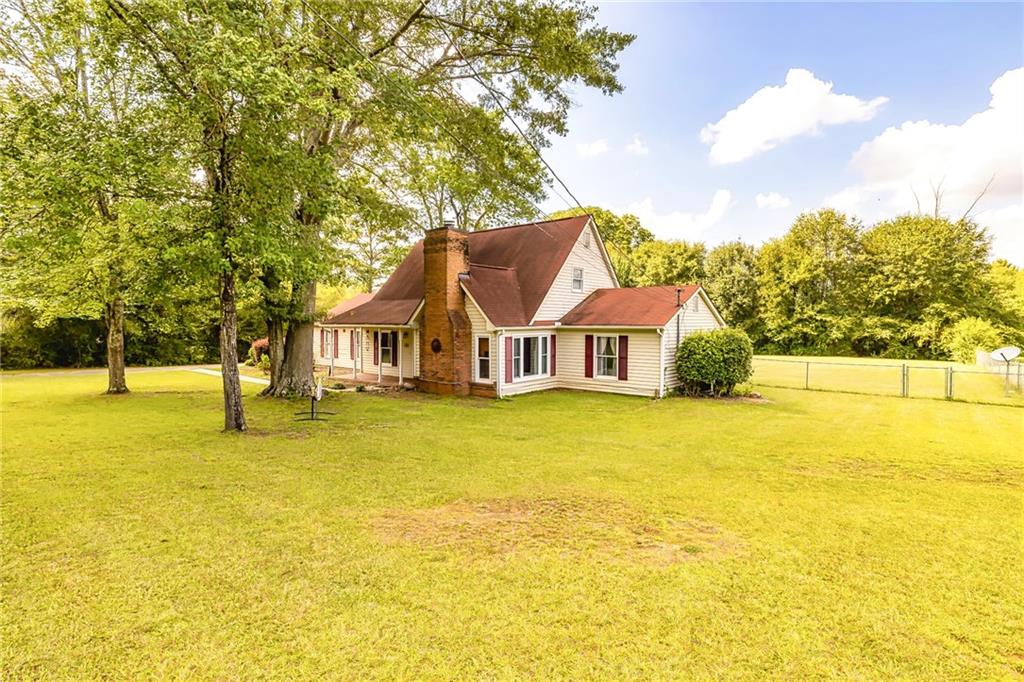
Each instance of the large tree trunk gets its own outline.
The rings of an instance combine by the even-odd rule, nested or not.
[[[272,395],[280,397],[289,396],[311,396],[314,388],[313,371],[313,318],[315,313],[316,293],[316,283],[313,282],[298,286],[295,294],[300,315],[289,323],[284,344],[284,358],[281,369],[281,374]]]
[[[281,379],[285,356],[285,333],[284,322],[279,319],[267,319],[268,345],[268,353],[270,361],[270,384],[262,393],[262,395],[274,395]]]
[[[240,385],[237,340],[237,310],[234,273],[226,273],[221,276],[220,289],[220,307],[221,311],[219,340],[224,401],[224,431],[245,431],[247,427],[244,415]]]
[[[119,394],[129,392],[126,384],[124,346],[124,303],[119,297],[106,305],[105,319],[107,332],[106,341],[108,376],[108,394]]]

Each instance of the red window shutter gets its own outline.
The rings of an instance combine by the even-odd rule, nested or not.
[[[588,333],[585,337],[585,377],[589,378],[593,378],[594,374],[594,336]]]
[[[553,333],[550,337],[550,376],[556,376],[556,337]]]
[[[390,332],[391,336],[391,345],[392,353],[391,362],[392,366],[398,366],[398,353],[401,351],[398,347],[398,333],[399,332],[395,331]]]
[[[512,383],[513,377],[513,341],[511,336],[505,336],[505,383]]]
[[[355,339],[355,331],[350,329],[350,359],[354,361],[356,356]]]
[[[379,332],[374,330],[373,337],[373,365],[379,365]]]
[[[628,379],[628,335],[619,335],[618,340],[618,379],[624,381]]]
[[[333,330],[333,344],[334,348],[333,355],[334,359],[339,357],[339,330]]]
[[[320,328],[320,336],[319,353],[322,358],[325,354],[325,337],[324,330]]]

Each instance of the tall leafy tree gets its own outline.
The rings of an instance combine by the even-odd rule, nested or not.
[[[331,175],[318,157],[307,154],[294,116],[304,109],[295,103],[319,98],[320,75],[300,68],[302,44],[280,40],[283,19],[277,5],[258,2],[216,2],[194,5],[184,0],[156,0],[143,4],[129,4],[120,0],[106,0],[105,6],[126,37],[122,48],[148,57],[158,77],[153,78],[147,95],[173,103],[179,153],[193,180],[190,217],[203,258],[196,258],[195,269],[215,275],[220,312],[219,340],[224,400],[225,430],[246,430],[238,370],[238,305],[241,286],[257,282],[274,268],[291,270],[308,244],[304,234],[329,208],[329,195],[319,190]],[[304,191],[309,196],[297,208],[296,197]],[[346,87],[342,78],[335,83],[339,89]]]
[[[718,245],[707,253],[704,266],[705,273],[703,283],[716,307],[729,325],[741,328],[756,342],[760,337],[758,276],[756,250],[751,246],[738,241]]]
[[[182,181],[166,129],[168,112],[161,101],[142,96],[139,85],[146,76],[146,65],[122,49],[111,33],[103,8],[88,2],[20,3],[16,10],[7,10],[0,26],[0,59],[6,65],[0,97],[0,166],[5,180],[0,186],[4,288],[8,296],[35,311],[37,323],[46,324],[59,317],[102,319],[105,325],[109,393],[126,393],[124,334],[126,307],[145,305],[167,294],[168,284],[157,275],[171,231],[181,213],[167,199],[181,196]]]
[[[645,242],[636,248],[631,257],[636,273],[633,279],[636,286],[651,286],[695,283],[703,279],[706,248],[701,242],[669,241],[654,240]]]
[[[866,334],[861,343],[871,346],[867,350],[885,353],[885,344],[933,358],[945,352],[939,342],[945,328],[962,318],[972,315],[986,305],[987,289],[985,279],[990,240],[984,230],[969,220],[952,221],[946,218],[924,215],[905,215],[876,224],[863,234],[858,265],[863,275],[857,298],[865,308],[866,316],[885,319],[878,325],[889,331],[879,343],[871,344],[871,333]]]
[[[857,282],[861,227],[858,221],[832,209],[801,214],[784,237],[768,241],[759,249],[757,266],[762,320],[767,338],[773,349],[785,352],[815,352],[840,353],[849,351],[852,328],[857,322],[852,310]]]

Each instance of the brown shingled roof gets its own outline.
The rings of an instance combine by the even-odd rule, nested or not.
[[[359,293],[347,299],[330,308],[324,319],[329,319],[361,305],[372,299],[374,295],[373,293]]]
[[[685,303],[700,289],[700,285],[685,285],[630,288],[609,288],[596,290],[560,319],[561,326],[643,326],[658,327],[667,324],[677,312],[676,290],[681,289],[680,302]]]
[[[460,279],[491,322],[499,326],[520,326],[528,324],[536,312],[569,253],[591,217],[584,215],[556,220],[503,227],[469,233],[470,273]],[[407,256],[370,302],[324,321],[327,324],[367,324],[396,325],[407,324],[423,297],[423,240],[413,246]]]

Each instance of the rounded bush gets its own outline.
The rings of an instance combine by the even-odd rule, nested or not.
[[[676,351],[676,365],[681,384],[680,389],[684,394],[693,395],[707,394],[719,396],[731,394],[736,385],[748,380],[752,373],[753,347],[747,334],[738,329],[727,328],[704,332],[697,332],[683,338]]]

